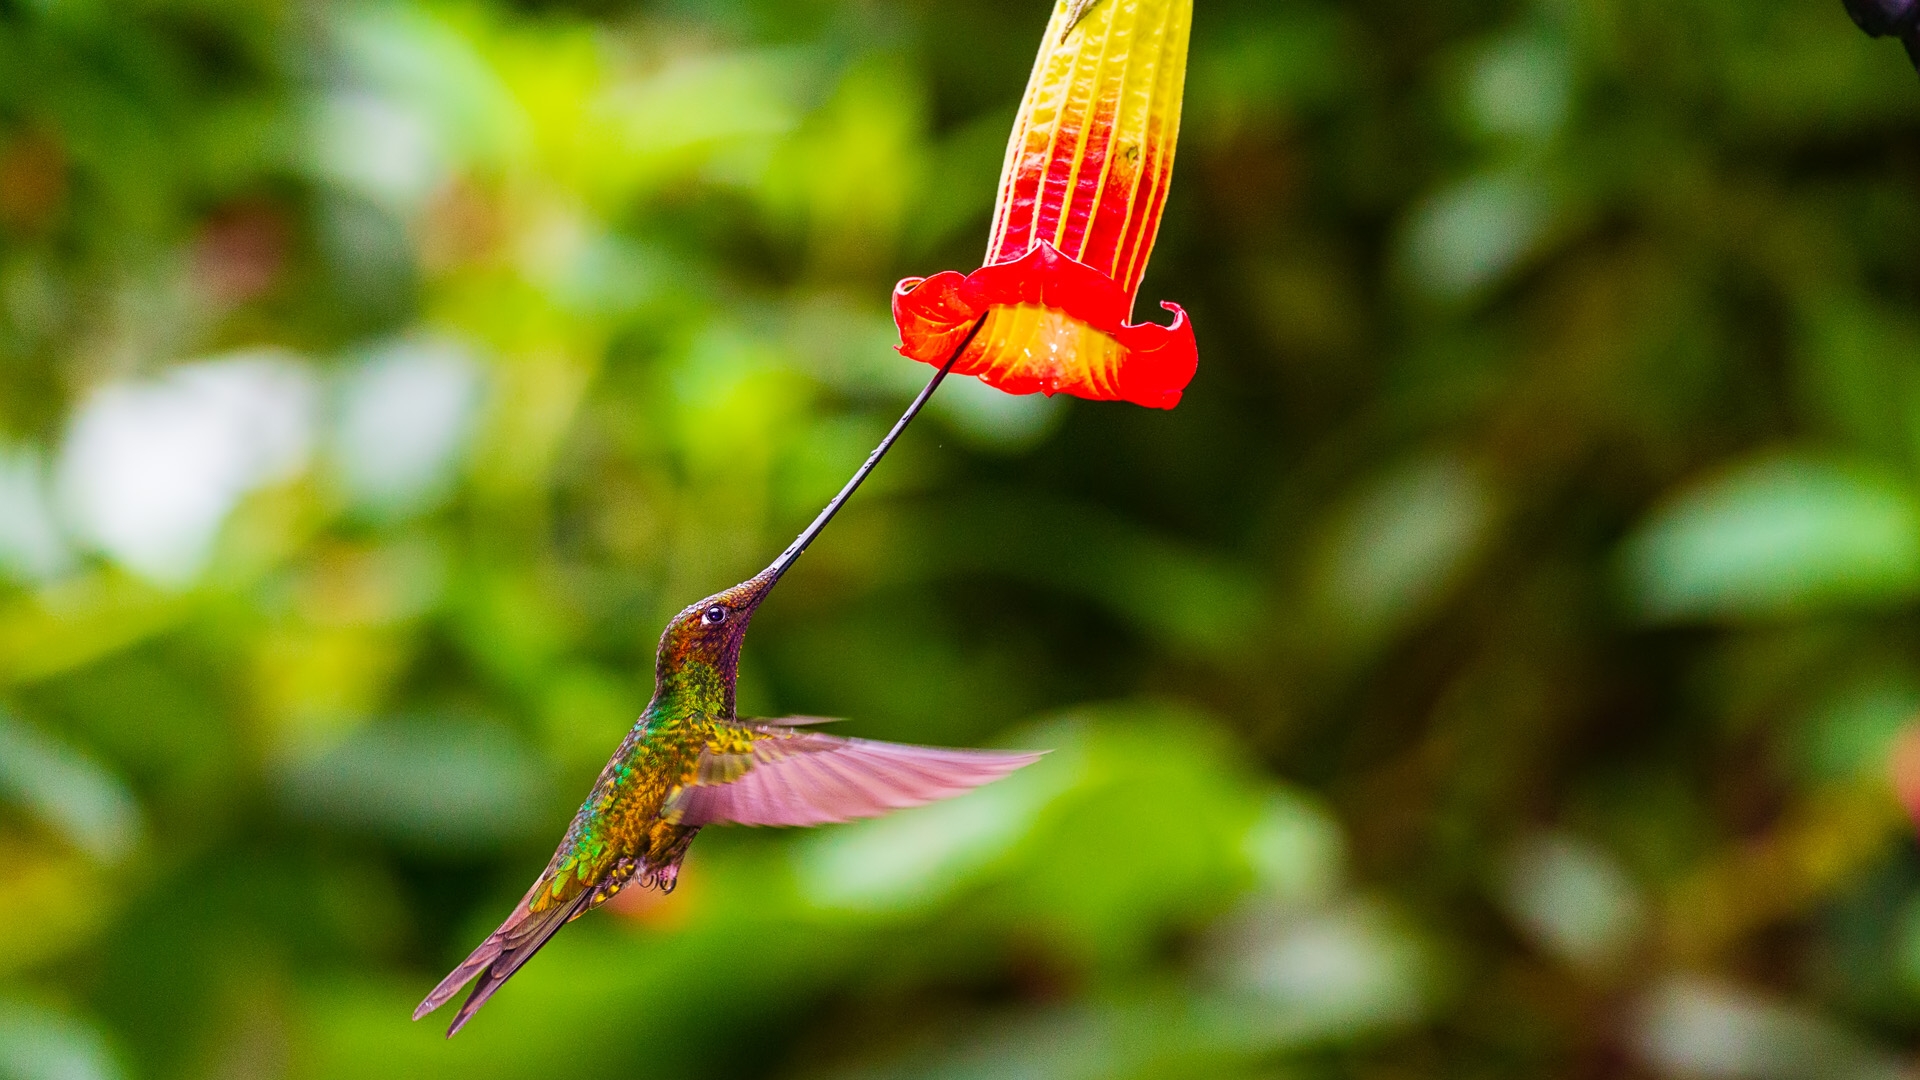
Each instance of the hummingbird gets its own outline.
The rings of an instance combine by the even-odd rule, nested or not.
[[[1894,36],[1901,40],[1916,70],[1920,70],[1920,0],[1842,0],[1849,14],[1860,29],[1873,37]]]
[[[704,826],[727,823],[760,826],[810,826],[871,817],[961,794],[1038,760],[1038,753],[937,748],[836,736],[812,730],[819,718],[743,719],[735,714],[736,672],[749,621],[776,584],[865,479],[932,395],[979,329],[979,322],[852,478],[801,535],[765,571],[685,608],[668,623],[657,647],[654,694],[595,781],[546,867],[503,923],[431,991],[412,1014],[417,1021],[474,983],[446,1033],[451,1037],[562,927],[629,887],[673,891],[688,847]]]

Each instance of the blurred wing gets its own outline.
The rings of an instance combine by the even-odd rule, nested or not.
[[[701,754],[696,781],[676,795],[671,809],[685,826],[725,823],[766,826],[809,826],[865,818],[958,795],[1001,777],[1037,760],[1041,753],[946,749],[841,737],[768,725],[740,724],[742,738],[729,746],[713,743]]]

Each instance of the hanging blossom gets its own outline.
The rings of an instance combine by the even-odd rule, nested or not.
[[[1192,327],[1179,305],[1162,303],[1173,316],[1172,325],[1129,322],[1165,205],[1178,132],[1193,0],[1059,0],[1030,79],[1005,158],[986,266],[968,275],[950,271],[898,283],[892,305],[904,356],[939,366],[984,317],[980,330],[952,369],[1010,393],[1058,393],[1165,408],[1177,405],[1198,364]]]

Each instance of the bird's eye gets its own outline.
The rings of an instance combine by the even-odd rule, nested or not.
[[[728,612],[726,607],[716,604],[705,610],[702,615],[702,621],[707,625],[712,626],[721,624],[727,618]]]

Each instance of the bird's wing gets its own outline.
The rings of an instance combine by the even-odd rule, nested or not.
[[[733,723],[702,752],[693,782],[677,792],[666,810],[686,826],[726,823],[767,826],[804,826],[855,820],[951,797],[1004,776],[1040,758],[1039,753],[936,748],[836,736],[762,723]]]

